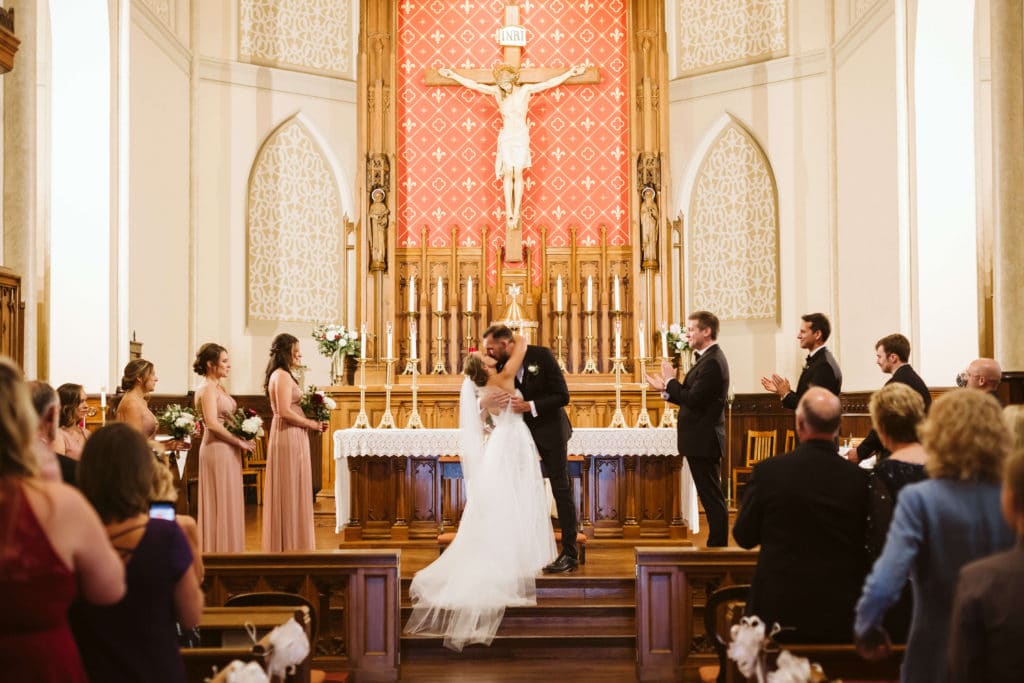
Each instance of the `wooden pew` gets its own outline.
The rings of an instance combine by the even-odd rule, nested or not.
[[[891,657],[879,662],[870,662],[865,660],[857,653],[854,645],[848,644],[825,645],[821,644],[787,644],[779,644],[779,650],[787,650],[794,655],[808,659],[812,663],[819,664],[829,680],[876,681],[898,681],[900,677],[900,669],[905,651],[905,645],[894,645]],[[742,683],[747,680],[740,672],[735,663],[730,661],[726,671],[726,683]],[[778,655],[769,654],[768,670],[774,670],[774,661]]]
[[[319,633],[317,641],[312,644],[313,666],[330,671],[348,671],[358,681],[396,681],[399,677],[400,595],[399,570],[400,550],[338,550],[301,553],[272,553],[204,554],[206,576],[204,584],[207,606],[220,607],[233,595],[252,592],[276,591],[301,594],[315,607]]]
[[[719,663],[710,637],[704,631],[703,610],[711,593],[718,588],[739,583],[751,583],[759,552],[730,548],[716,549],[665,547],[636,547],[635,552],[637,571],[636,594],[637,654],[636,678],[641,681],[696,681],[698,666]]]

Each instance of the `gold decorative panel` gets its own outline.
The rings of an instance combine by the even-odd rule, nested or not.
[[[765,60],[785,54],[788,46],[786,0],[677,0],[677,71],[680,76],[687,76]]]
[[[256,63],[354,79],[353,68],[352,39],[353,4],[348,0],[240,0],[239,17],[239,50],[241,59]]]

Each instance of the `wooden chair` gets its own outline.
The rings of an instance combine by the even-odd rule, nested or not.
[[[796,448],[796,438],[795,431],[791,429],[787,429],[785,432],[784,444],[783,449],[779,452],[784,453],[788,453]]]
[[[740,489],[740,474],[750,475],[754,464],[773,456],[775,452],[777,436],[777,430],[760,431],[748,430],[747,435],[747,443],[744,466],[734,468],[732,474],[732,489],[737,505],[741,502]]]
[[[730,628],[743,616],[750,587],[747,583],[716,589],[709,598],[704,609],[704,621],[706,637],[714,647],[720,664],[699,667],[698,672],[701,683],[720,683],[725,681],[727,669],[727,648],[731,638]]]
[[[260,437],[255,440],[255,448],[253,452],[244,454],[244,466],[242,471],[243,481],[243,489],[254,486],[257,504],[262,506],[266,465],[265,437]]]

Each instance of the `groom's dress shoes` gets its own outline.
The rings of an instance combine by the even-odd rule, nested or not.
[[[567,573],[576,570],[578,566],[578,560],[563,553],[558,556],[555,561],[545,566],[542,571],[546,574]]]

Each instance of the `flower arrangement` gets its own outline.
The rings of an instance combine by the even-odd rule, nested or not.
[[[334,400],[327,396],[321,391],[317,390],[316,386],[311,385],[303,395],[300,401],[300,405],[306,417],[319,422],[328,422],[330,417],[330,412],[336,408],[336,404]]]
[[[688,340],[681,326],[677,323],[674,323],[669,326],[667,334],[667,341],[670,351],[679,354],[685,351],[690,351],[690,346]]]
[[[315,327],[312,332],[312,338],[317,342],[319,352],[326,357],[331,357],[338,354],[355,356],[359,354],[361,349],[358,332],[351,330],[340,324],[323,324]]]
[[[727,653],[729,658],[735,661],[741,674],[749,680],[755,680],[759,683],[823,683],[828,680],[818,665],[810,663],[807,659],[793,655],[789,651],[783,650],[776,659],[776,670],[767,673],[767,656],[771,648],[774,652],[774,636],[782,630],[778,624],[774,624],[770,632],[765,634],[766,626],[757,616],[742,617],[739,624],[733,625],[730,630],[731,638]]]
[[[251,440],[264,436],[264,431],[262,426],[263,422],[256,412],[256,411],[250,408],[238,408],[229,418],[225,423],[225,427],[233,435],[246,440]]]
[[[197,435],[199,428],[199,422],[194,411],[190,408],[184,407],[177,404],[171,404],[158,416],[158,423],[174,440],[182,440]]]

